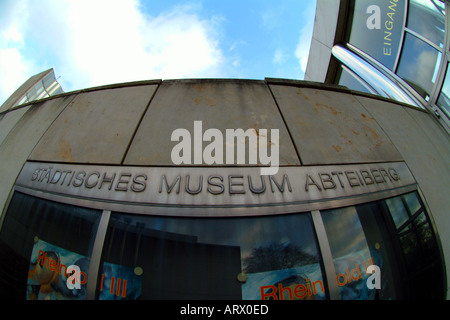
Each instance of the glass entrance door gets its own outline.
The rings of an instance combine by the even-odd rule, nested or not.
[[[444,274],[437,241],[429,219],[416,192],[393,198],[354,206],[330,210],[326,210],[321,212],[329,242],[337,275],[336,279],[341,299],[442,299],[444,295]],[[377,276],[366,269],[371,265],[379,267],[379,277],[377,282]]]

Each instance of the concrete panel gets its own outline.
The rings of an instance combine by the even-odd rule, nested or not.
[[[326,77],[331,56],[331,48],[333,47],[337,30],[338,19],[341,1],[337,0],[318,0],[316,4],[316,12],[309,56],[304,79],[310,81],[324,82]]]
[[[144,85],[142,86],[126,87],[78,94],[74,100],[64,111],[47,132],[33,152],[30,160],[87,163],[120,164],[140,120],[152,96],[158,85]]]
[[[213,80],[194,80],[164,81],[152,101],[126,157],[125,164],[130,165],[172,165],[171,150],[180,142],[171,140],[172,131],[181,128],[186,129],[190,132],[192,143],[194,139],[194,121],[202,121],[202,128],[203,132],[211,128],[219,129],[225,141],[226,129],[241,129],[245,131],[252,128],[256,130],[265,129],[269,131],[274,128],[279,130],[279,156],[280,165],[300,165],[296,152],[277,107],[267,86],[264,81],[235,80],[230,81],[218,79]],[[225,150],[223,153],[224,165],[226,165]],[[210,144],[210,142],[203,142],[203,148]],[[247,147],[245,164],[249,164],[247,154]],[[192,156],[191,164],[195,163]]]
[[[23,165],[41,137],[54,120],[74,97],[66,97],[52,100],[46,102],[33,105],[27,110],[4,140],[0,146],[0,175],[1,179],[0,188],[0,210],[4,207],[5,203],[17,177]]]
[[[305,80],[312,81],[321,82],[325,81],[328,70],[329,63],[331,58],[331,48],[329,48],[314,38],[311,40],[310,53],[308,58],[308,62],[305,73]]]
[[[29,106],[27,107],[19,108],[19,109],[9,112],[0,116],[0,145],[12,129],[23,115],[29,108]]]
[[[423,132],[427,135],[430,141],[434,146],[440,154],[443,159],[450,165],[450,137],[434,117],[434,115],[424,112],[410,108],[404,108],[408,113],[417,123],[421,127]]]
[[[336,164],[394,161],[402,161],[401,156],[389,139],[376,122],[366,111],[358,101],[350,94],[331,91],[275,85],[270,86],[279,105],[298,150],[303,165]]]
[[[334,41],[336,32],[337,22],[339,14],[340,2],[339,0],[318,0],[316,6],[316,12],[314,24],[313,38],[314,38],[319,42],[331,49],[334,44]]]
[[[425,197],[437,227],[443,248],[447,266],[450,265],[450,224],[450,218],[448,214],[448,203],[450,174],[449,157],[450,147],[448,139],[440,130],[436,129],[436,125],[431,123],[426,114],[406,107],[401,107],[397,105],[370,99],[363,97],[357,98],[383,128],[404,158]],[[448,277],[450,285],[450,277]]]

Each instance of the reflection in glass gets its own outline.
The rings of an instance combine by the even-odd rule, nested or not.
[[[119,265],[130,270],[137,268],[142,271],[142,275],[138,277],[129,273],[127,277],[116,274],[114,278],[127,279],[127,291],[124,298],[129,298],[129,292],[134,292],[133,298],[146,299],[269,299],[324,299],[326,295],[326,288],[322,275],[321,260],[310,215],[303,214],[248,218],[179,218],[148,216],[141,216],[113,213],[105,242],[103,254],[103,269],[108,264]],[[111,276],[103,278],[103,287],[98,290],[101,299],[103,291],[108,291]],[[129,285],[129,279],[135,279],[135,288]],[[246,279],[242,282],[236,281],[239,275]]]
[[[426,251],[433,250],[433,248],[436,244],[433,236],[433,232],[430,225],[427,221],[425,215],[425,213],[421,213],[413,222],[418,234],[421,244]]]
[[[406,31],[404,43],[397,71],[396,73],[404,80],[425,99],[428,100],[437,76],[437,72],[440,64],[442,54],[428,44],[407,32]]]
[[[450,118],[450,74],[449,69],[447,64],[447,70],[445,78],[443,83],[442,88],[437,101],[436,103],[446,115],[446,116]]]
[[[351,26],[348,30],[347,38],[349,43],[369,55],[390,70],[393,70],[401,43],[404,26],[405,7],[408,0],[398,0],[389,2],[385,0],[358,0],[354,1],[349,1],[350,5],[350,12]],[[374,17],[380,17],[378,26],[370,26],[371,22],[375,21]]]
[[[445,4],[439,1],[427,0],[410,0],[409,3],[407,27],[434,43],[443,49],[445,33]]]
[[[388,199],[387,198],[386,203],[391,213],[396,228],[398,228],[404,224],[409,218],[409,216],[404,206],[404,203],[400,197],[395,197],[397,198]]]
[[[423,105],[417,101],[414,97],[396,83],[358,55],[354,53],[350,50],[338,44],[332,47],[332,55],[344,65],[354,72],[374,89],[379,95],[413,105],[419,108],[423,108]]]
[[[442,284],[442,279],[443,275],[440,255],[436,238],[429,220],[426,215],[424,207],[420,202],[417,193],[411,193],[392,199],[386,200],[390,214],[395,221],[397,216],[408,217],[406,221],[396,225],[397,232],[400,242],[402,251],[405,261],[406,268],[408,272],[408,281],[411,287],[409,291],[409,297],[415,299],[421,298],[430,299],[437,299],[441,298],[443,289]]]
[[[59,94],[63,92],[62,88],[56,79],[52,69],[43,79],[37,82],[17,101],[15,105],[16,106],[33,101],[45,98]]]
[[[348,207],[340,209],[323,211],[322,216],[329,242],[337,275],[337,281],[341,298],[342,300],[369,299],[373,299],[375,291],[369,290],[366,284],[367,275],[366,270],[368,266],[374,264],[364,232],[355,207]]]
[[[403,231],[399,233],[399,236],[404,254],[408,265],[413,265],[419,258],[420,260],[419,250],[417,250],[418,241],[416,235],[413,231],[411,227],[412,226],[408,226],[403,229]]]
[[[344,208],[323,211],[321,212],[335,266],[341,299],[442,299],[444,292],[444,280],[441,261],[437,241],[429,220],[416,191],[390,199]],[[368,276],[366,272],[366,267],[372,263],[380,268],[381,272],[380,288],[370,290],[367,284]]]
[[[367,93],[376,94],[376,92],[368,85],[361,79],[352,72],[348,70],[345,66],[341,66],[338,84],[346,87],[352,90],[354,90]]]
[[[36,198],[15,192],[7,211],[0,235],[0,297],[11,299],[86,299],[86,284],[94,240],[100,216],[100,211],[61,204]],[[72,289],[67,286],[68,270],[69,265],[77,265],[80,269],[80,287]]]

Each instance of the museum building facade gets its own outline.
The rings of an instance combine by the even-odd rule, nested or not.
[[[448,195],[450,141],[426,110],[409,104],[343,87],[303,81],[267,78],[263,80],[213,79],[154,80],[118,84],[53,95],[0,109],[0,206],[2,210],[0,230],[0,296],[11,299],[214,299],[219,300],[370,299],[444,299],[448,291],[446,261],[450,255]]]

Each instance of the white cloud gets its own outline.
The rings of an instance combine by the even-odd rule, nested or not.
[[[0,10],[3,14],[0,18],[0,104],[19,87],[28,76],[29,65],[19,50],[24,47],[24,41],[20,30],[20,26],[19,22],[11,18],[19,13],[22,7],[13,1],[5,1],[0,3]]]
[[[217,32],[220,19],[213,17],[206,19],[200,17],[193,6],[176,7],[167,12],[150,16],[143,13],[138,0],[43,0],[38,1],[24,0],[19,1],[22,10],[10,10],[14,15],[8,20],[8,35],[0,34],[0,79],[8,78],[15,70],[22,79],[19,84],[14,84],[15,89],[31,76],[52,66],[57,76],[61,76],[60,82],[65,91],[104,84],[158,78],[215,77],[220,73],[224,60],[217,38]],[[1,91],[5,81],[1,81],[0,100],[5,100],[12,92]],[[3,70],[2,65],[9,65],[11,69]],[[11,49],[11,39],[15,40]],[[8,63],[1,58],[6,56]]]
[[[281,64],[285,61],[286,57],[286,56],[285,52],[281,49],[276,49],[274,54],[273,61],[274,64]]]
[[[301,29],[300,34],[299,41],[295,51],[295,55],[298,60],[303,75],[305,74],[309,53],[314,25],[314,19],[306,19],[309,17],[315,17],[315,12],[316,6],[314,2],[309,6],[308,6],[304,12],[304,20],[307,21],[303,28]]]
[[[18,50],[13,48],[0,48],[0,105],[29,77],[28,72],[30,66]]]

